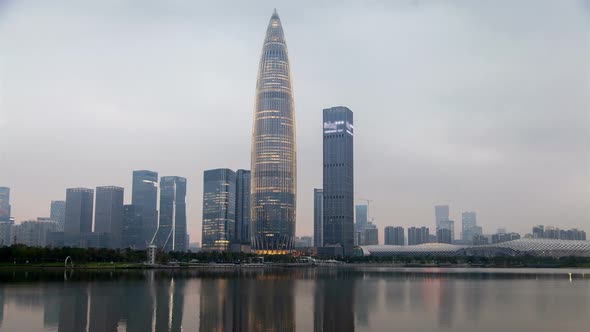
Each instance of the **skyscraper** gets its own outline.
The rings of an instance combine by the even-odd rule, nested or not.
[[[384,232],[384,244],[387,245],[402,245],[403,247],[405,240],[404,231],[404,227],[400,227],[386,226]]]
[[[161,248],[166,252],[173,251],[186,251],[185,245],[187,232],[186,225],[186,178],[175,176],[166,176],[160,178],[160,211],[158,227],[151,243]]]
[[[110,234],[112,239],[111,246],[114,248],[120,248],[122,244],[122,235],[124,219],[124,190],[122,187],[110,186],[102,186],[96,188],[96,200],[95,215],[94,232],[102,234]]]
[[[286,253],[293,250],[296,220],[296,151],[294,105],[287,48],[281,22],[275,9],[268,25],[262,50],[257,81],[252,142],[251,175],[251,244],[254,250],[264,253]]]
[[[314,238],[313,236],[314,242],[314,247],[323,247],[323,189],[314,189]]]
[[[223,251],[228,250],[235,237],[236,188],[236,173],[229,169],[213,169],[204,171],[203,198],[202,237],[202,250],[216,250]]]
[[[66,211],[64,227],[64,233],[72,235],[92,233],[93,208],[94,200],[94,190],[86,188],[70,188],[66,190]]]
[[[333,245],[340,245],[343,249],[343,253],[347,256],[352,255],[354,244],[354,195],[353,162],[353,112],[348,108],[340,106],[323,110],[323,180],[324,202],[324,246]]]
[[[157,197],[158,197],[158,173],[153,171],[145,170],[137,170],[133,172],[132,195],[132,205],[134,205],[138,218],[142,224],[141,228],[142,232],[142,241],[141,246],[137,249],[143,249],[152,239],[156,231],[158,224]]]
[[[51,201],[50,210],[50,219],[57,222],[57,231],[59,232],[63,232],[64,230],[65,218],[66,202],[64,201]]]
[[[236,173],[235,196],[235,243],[241,244],[250,242],[250,190],[251,172],[248,170],[238,169]]]
[[[122,247],[126,248],[130,248],[137,249],[143,247],[144,240],[143,239],[141,217],[137,212],[135,206],[131,204],[123,206],[123,215],[122,242]]]
[[[455,240],[455,232],[454,221],[452,220],[441,220],[436,228],[437,234],[438,237],[438,231],[442,229],[446,229],[450,232],[450,236],[451,242],[447,242],[450,243]],[[444,236],[446,236],[446,233],[444,233]]]
[[[4,221],[6,222],[10,221],[11,212],[10,197],[10,188],[6,187],[0,187],[0,222]]]
[[[481,227],[477,227],[476,216],[476,212],[463,212],[462,215],[461,239],[469,243],[473,241],[474,236],[481,234]]]
[[[443,221],[449,220],[449,206],[447,205],[436,205],[435,208],[435,224],[437,228],[440,226],[440,222]]]
[[[430,242],[429,241],[429,228],[425,227],[415,228],[417,227],[411,227],[409,228],[408,229],[408,245],[417,245]]]

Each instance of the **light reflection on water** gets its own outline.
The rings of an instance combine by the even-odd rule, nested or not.
[[[586,330],[590,324],[590,270],[500,270],[349,268],[304,268],[279,270],[171,271],[76,271],[72,272],[54,271],[0,271],[0,331],[132,331],[330,331],[474,331],[521,330],[550,331]]]

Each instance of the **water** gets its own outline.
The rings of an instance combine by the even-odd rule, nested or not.
[[[170,271],[45,271],[0,271],[0,331],[134,331],[395,331],[588,331],[590,324],[590,270],[430,269],[355,268],[300,268],[280,270]]]

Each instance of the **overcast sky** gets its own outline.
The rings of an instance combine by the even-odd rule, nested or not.
[[[313,234],[313,188],[322,187],[322,108],[344,104],[355,113],[355,197],[373,200],[369,210],[379,228],[389,225],[434,227],[434,204],[448,204],[459,228],[460,212],[475,210],[486,234],[502,227],[525,234],[535,224],[590,229],[590,1],[202,1],[0,1],[0,185],[10,186],[13,215],[17,221],[48,215],[50,200],[64,199],[67,187],[125,186],[126,202],[130,202],[132,170],[151,169],[162,175],[176,175],[188,178],[187,210],[191,241],[201,241],[202,171],[212,168],[249,168],[251,136],[257,68],[265,30],[274,6],[278,9],[285,31],[292,69],[297,129],[298,169],[297,235]]]

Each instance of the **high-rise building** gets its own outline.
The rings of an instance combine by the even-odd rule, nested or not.
[[[356,226],[357,230],[363,231],[366,227],[368,222],[368,206],[366,205],[356,205]]]
[[[167,252],[172,251],[186,251],[185,245],[187,232],[186,217],[186,178],[175,176],[166,176],[160,178],[160,212],[157,230],[151,242],[153,244]]]
[[[145,170],[137,170],[133,172],[132,195],[132,205],[134,205],[138,220],[142,223],[141,228],[142,235],[141,233],[142,240],[138,249],[144,249],[151,241],[156,231],[158,224],[157,200],[158,196],[158,173],[153,171]]]
[[[235,198],[235,243],[242,244],[250,243],[250,192],[251,172],[248,170],[238,169],[236,173]]]
[[[542,225],[537,225],[539,226],[534,226],[532,230],[533,238],[544,238],[544,226]]]
[[[0,187],[0,222],[6,222],[10,221],[11,214],[10,195],[10,188],[6,187]]]
[[[59,232],[63,232],[64,230],[65,218],[66,202],[64,201],[59,200],[57,201],[51,201],[50,210],[50,219],[57,222],[57,231]]]
[[[12,232],[12,236],[15,244],[21,244],[33,247],[44,247],[48,245],[48,233],[57,231],[57,223],[53,221],[27,220],[29,221],[24,221],[17,225],[13,225]]]
[[[122,247],[127,248],[138,249],[143,247],[143,241],[142,229],[141,216],[137,212],[135,206],[131,204],[123,206],[123,216],[122,239]]]
[[[452,237],[452,233],[450,229],[449,228],[445,228],[439,227],[437,230],[437,242],[440,243],[444,243],[451,244],[453,241]]]
[[[449,206],[447,205],[436,205],[435,208],[435,224],[437,228],[440,226],[440,222],[443,221],[449,220]]]
[[[364,241],[364,245],[377,245],[379,244],[378,237],[378,228],[374,227],[369,227],[365,229]]]
[[[69,235],[87,234],[92,232],[93,209],[94,199],[94,190],[86,188],[70,188],[66,190],[66,212],[64,226],[64,232]]]
[[[428,243],[430,240],[429,228],[425,227],[421,227],[419,228],[415,227],[412,227],[408,228],[408,245],[417,245],[425,243]]]
[[[296,150],[294,106],[288,54],[281,21],[275,9],[268,26],[262,50],[257,81],[252,142],[251,175],[251,244],[254,250],[263,253],[287,253],[293,249],[296,223]]]
[[[384,244],[387,245],[399,245],[403,246],[405,243],[404,229],[403,227],[399,227],[387,226],[384,230]]]
[[[474,227],[477,226],[476,219],[476,213],[474,212],[463,212],[461,216],[462,217],[461,234],[461,239],[464,241],[472,241],[474,233],[470,230]]]
[[[314,247],[323,247],[323,238],[323,203],[324,205],[323,189],[319,189],[315,188],[314,191],[314,235],[313,239],[314,243]]]
[[[354,245],[354,204],[353,139],[353,112],[348,108],[340,106],[323,110],[323,160],[324,222],[324,246],[331,245],[341,245],[345,256],[352,256]]]
[[[5,246],[10,246],[13,242],[12,238],[11,237],[12,227],[14,226],[14,222],[12,221],[0,221],[0,247]]]
[[[102,234],[110,234],[112,239],[111,246],[114,248],[120,248],[122,244],[122,236],[124,220],[124,190],[122,187],[112,186],[101,186],[96,188],[96,202],[95,213],[94,232]]]
[[[221,169],[204,170],[203,201],[202,232],[202,250],[214,250],[227,251],[235,235],[236,187],[236,173],[229,169]]]
[[[451,240],[450,244],[455,238],[454,225],[454,221],[452,220],[441,220],[438,225],[437,228],[437,233],[438,235],[438,230],[443,229],[448,229],[450,233]]]

